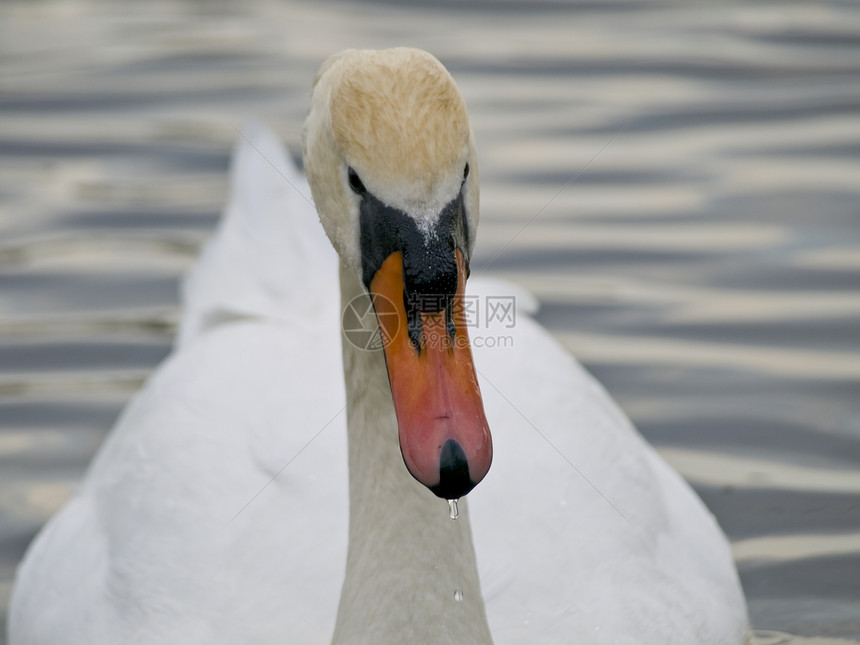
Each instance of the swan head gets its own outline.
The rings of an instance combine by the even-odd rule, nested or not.
[[[475,146],[464,101],[448,71],[433,56],[420,50],[401,48],[378,51],[348,51],[332,56],[323,65],[315,80],[311,106],[303,132],[305,168],[322,225],[346,268],[353,272],[371,297],[381,332],[404,462],[414,477],[438,496],[453,500],[469,492],[487,474],[492,458],[492,444],[466,334],[464,293],[478,218],[478,174]]]

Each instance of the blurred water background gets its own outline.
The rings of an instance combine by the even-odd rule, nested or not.
[[[538,318],[603,382],[649,440],[696,487],[732,541],[759,644],[860,642],[860,5],[856,2],[711,2],[450,0],[422,5],[392,2],[132,2],[10,0],[0,4],[0,640],[15,567],[36,531],[69,495],[121,408],[170,350],[177,317],[178,281],[213,228],[225,201],[230,150],[244,117],[253,113],[275,128],[296,155],[314,73],[327,54],[348,47],[419,46],[434,52],[454,74],[469,104],[481,155],[482,219],[473,271],[510,277],[532,289],[544,303]]]

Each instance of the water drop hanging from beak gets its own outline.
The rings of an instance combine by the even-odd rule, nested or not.
[[[450,499],[446,501],[448,501],[449,509],[449,515],[452,520],[456,520],[459,516],[458,499]]]

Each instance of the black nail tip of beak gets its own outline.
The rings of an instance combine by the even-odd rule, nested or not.
[[[440,455],[440,478],[439,483],[428,488],[437,496],[444,499],[459,499],[471,491],[477,485],[470,480],[468,464],[464,451],[457,441],[450,439],[443,445]]]

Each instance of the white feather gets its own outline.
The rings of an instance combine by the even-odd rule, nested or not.
[[[346,563],[348,494],[345,401],[340,344],[337,260],[320,227],[306,185],[273,136],[256,123],[245,130],[235,153],[231,200],[223,221],[185,283],[185,309],[177,349],[133,400],[102,447],[78,493],[36,538],[18,572],[9,618],[11,645],[151,643],[328,643],[332,636]],[[496,645],[594,643],[735,645],[746,640],[746,608],[725,538],[698,498],[643,440],[604,391],[529,315],[537,306],[527,292],[502,282],[474,279],[469,290],[479,297],[517,294],[520,302],[512,346],[474,349],[495,450],[493,469],[469,497],[475,548],[489,623]],[[427,634],[426,642],[450,642],[440,634]],[[404,611],[421,613],[421,606],[403,606]]]

